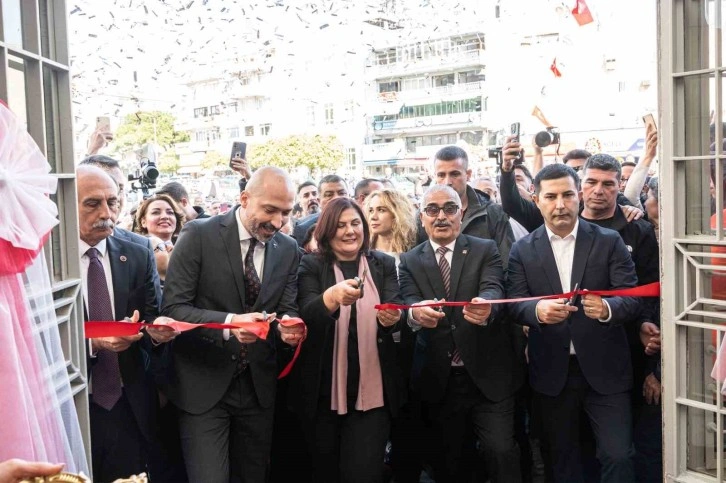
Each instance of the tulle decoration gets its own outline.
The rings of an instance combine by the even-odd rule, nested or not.
[[[57,217],[58,213],[56,205],[49,199],[48,194],[56,192],[57,179],[50,174],[50,166],[30,135],[23,128],[9,109],[0,105],[0,239],[9,242],[13,247],[37,251],[42,245],[43,239],[58,222]]]
[[[30,136],[6,107],[0,103],[0,348],[0,378],[1,384],[0,403],[3,413],[0,425],[0,461],[12,458],[63,463],[68,471],[88,473],[86,456],[65,360],[62,350],[51,285],[42,247],[57,221],[57,207],[48,196],[56,191],[57,181],[50,173],[50,166]]]

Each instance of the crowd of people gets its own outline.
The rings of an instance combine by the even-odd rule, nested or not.
[[[648,129],[644,156],[632,167],[608,155],[573,150],[559,163],[525,162],[522,146],[513,137],[504,145],[499,175],[474,179],[466,151],[454,145],[441,148],[432,160],[430,185],[417,204],[384,179],[363,179],[353,187],[335,173],[295,186],[285,171],[269,166],[250,172],[241,158],[234,165],[245,166],[238,203],[224,213],[195,206],[182,183],[167,183],[137,206],[130,227],[119,226],[125,199],[125,176],[116,160],[102,155],[87,156],[77,169],[83,299],[87,320],[147,321],[140,335],[91,339],[88,348],[93,481],[103,482],[146,471],[152,482],[422,482],[497,482],[662,481],[659,305],[657,299],[591,295],[496,303],[488,301],[559,295],[576,289],[607,290],[632,287],[659,280],[657,178],[646,179],[657,148],[657,131]],[[164,325],[170,321],[231,324],[229,329],[202,328],[180,333]],[[238,323],[263,321],[271,324],[267,339],[261,339]],[[291,374],[278,380],[279,371],[293,359],[301,343]],[[286,318],[301,318],[306,326],[284,324]]]

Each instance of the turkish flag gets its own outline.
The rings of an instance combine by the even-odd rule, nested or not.
[[[591,13],[585,1],[586,0],[576,0],[576,4],[571,13],[577,22],[580,27],[593,22],[593,18]]]
[[[559,69],[558,68],[556,59],[557,58],[553,59],[550,69],[557,78],[561,77],[562,75]]]

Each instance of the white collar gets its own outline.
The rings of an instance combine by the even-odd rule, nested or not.
[[[452,242],[446,245],[445,244],[446,248],[453,253],[456,242],[455,238]],[[438,244],[432,240],[429,240],[430,243],[435,253],[437,252],[438,248],[442,246]]]
[[[248,232],[248,231],[245,227],[243,223],[242,224],[241,213],[242,207],[240,206],[235,214],[237,220],[239,236],[240,241],[246,241],[254,237]],[[259,241],[258,242],[261,246],[265,246],[265,242]]]
[[[96,245],[92,248],[96,248],[99,252],[102,259],[106,256],[107,248],[107,241],[105,237]],[[81,257],[85,255],[88,250],[92,247],[82,240],[79,239],[79,249]]]
[[[579,226],[579,218],[578,218],[571,233],[570,233],[564,237],[561,237],[550,230],[550,228],[545,225],[545,228],[548,235],[548,239],[551,240],[554,238],[557,239],[563,239],[563,240],[571,236],[576,240]]]

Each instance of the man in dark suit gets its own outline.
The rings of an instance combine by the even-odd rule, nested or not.
[[[555,481],[583,482],[579,443],[579,415],[583,408],[591,423],[597,444],[597,455],[602,467],[602,482],[634,482],[630,395],[633,380],[628,342],[624,325],[639,314],[639,301],[633,298],[584,295],[581,304],[565,299],[538,300],[515,303],[510,306],[512,316],[516,322],[529,326],[529,353],[530,381],[543,422],[543,436],[552,457]],[[577,286],[582,289],[603,290],[633,287],[637,282],[633,261],[619,234],[578,218],[580,198],[579,178],[573,168],[556,164],[544,167],[535,178],[535,201],[546,223],[514,244],[510,256],[507,284],[509,298],[552,295],[566,292]]]
[[[421,219],[429,239],[401,256],[399,274],[402,295],[407,304],[428,303],[435,299],[469,301],[475,305],[439,310],[429,307],[416,307],[409,312],[409,324],[417,333],[412,380],[413,392],[419,397],[437,432],[434,439],[442,445],[433,452],[436,482],[463,481],[457,472],[464,444],[462,440],[467,428],[473,426],[482,447],[490,477],[497,482],[520,482],[519,451],[513,435],[514,395],[516,383],[515,357],[507,318],[496,318],[499,307],[486,304],[486,300],[501,299],[503,294],[503,276],[502,263],[495,241],[460,234],[462,218],[461,199],[455,190],[445,185],[434,185],[426,193],[422,202]]]
[[[112,337],[92,339],[89,345],[90,409],[94,481],[110,481],[144,471],[155,473],[159,461],[156,456],[156,413],[158,406],[157,393],[147,370],[149,355],[159,344],[169,341],[176,335],[175,331],[147,326],[145,332],[130,337]],[[134,321],[142,320],[151,321],[158,313],[159,288],[158,279],[154,277],[155,263],[150,251],[138,245],[111,236],[118,208],[118,189],[111,178],[100,168],[89,166],[79,166],[77,175],[80,240],[79,244],[86,318],[90,320],[120,320],[128,316]]]
[[[263,311],[279,316],[297,316],[297,272],[299,256],[295,240],[276,232],[286,223],[294,204],[294,187],[285,172],[277,168],[263,167],[253,174],[240,198],[239,208],[221,216],[186,224],[178,239],[169,264],[163,298],[163,314],[192,323],[260,321]],[[180,410],[180,428],[182,444],[189,479],[193,482],[229,482],[230,464],[244,482],[265,482],[271,437],[278,361],[276,357],[283,347],[276,343],[281,340],[292,346],[298,345],[303,330],[287,329],[275,323],[265,341],[242,329],[220,330],[197,329],[187,332],[175,340],[172,348],[176,380],[163,390]]]
[[[320,181],[318,189],[320,205],[319,211],[308,216],[300,220],[293,229],[293,237],[301,247],[308,232],[312,226],[316,224],[320,214],[329,201],[339,197],[347,197],[349,194],[347,190],[347,184],[343,178],[334,174],[324,176]]]

